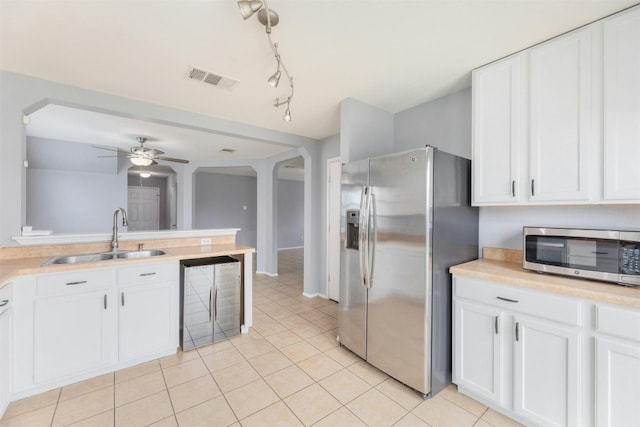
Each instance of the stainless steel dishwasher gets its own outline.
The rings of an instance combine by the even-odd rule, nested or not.
[[[241,263],[237,259],[227,256],[185,260],[181,261],[181,285],[180,290],[181,302],[180,325],[180,343],[183,351],[220,341],[239,334],[241,323],[241,304],[242,300]]]

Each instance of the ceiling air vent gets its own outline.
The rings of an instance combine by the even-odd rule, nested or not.
[[[234,88],[240,81],[227,77],[223,76],[198,68],[189,65],[189,67],[185,78],[220,88],[230,90]]]
[[[224,148],[219,151],[219,152],[224,153],[229,153],[229,154],[234,152],[237,150],[228,148]]]

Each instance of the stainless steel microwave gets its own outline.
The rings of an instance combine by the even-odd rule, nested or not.
[[[586,279],[598,280],[633,286],[640,286],[640,230],[571,229],[565,228],[539,227],[524,227],[523,234],[523,268],[545,273],[551,273]]]

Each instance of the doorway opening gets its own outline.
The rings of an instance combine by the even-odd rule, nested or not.
[[[127,176],[127,193],[128,231],[154,230],[168,230],[177,228],[177,175],[171,167],[159,165],[146,166],[148,167],[133,166],[128,169]]]

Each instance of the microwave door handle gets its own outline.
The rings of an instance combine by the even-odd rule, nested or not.
[[[366,200],[367,188],[365,185],[362,189],[361,195],[358,224],[358,263],[359,269],[360,285],[366,287],[367,281],[364,262],[364,251],[366,240],[366,217],[365,213],[366,209]]]
[[[538,242],[537,245],[543,247],[544,247],[563,248],[565,245],[564,243],[560,243],[542,242]]]

